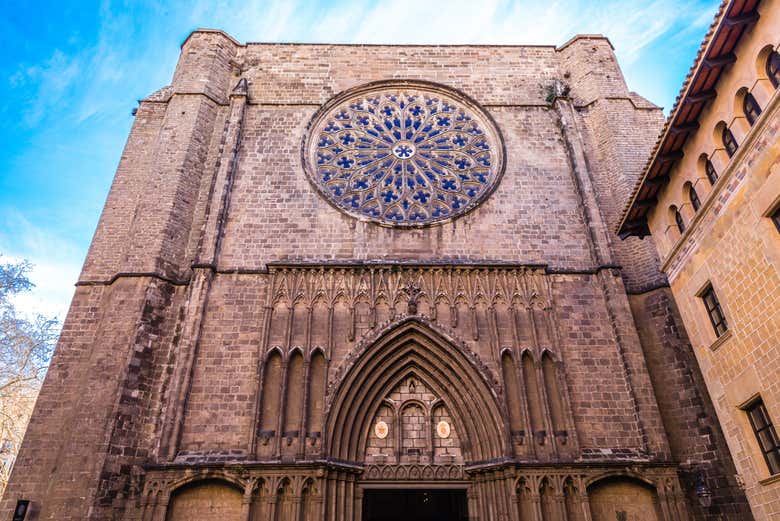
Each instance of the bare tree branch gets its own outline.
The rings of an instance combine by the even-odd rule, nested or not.
[[[10,297],[19,293],[30,290],[33,286],[27,276],[32,266],[28,261],[13,263],[0,263],[0,497],[5,488],[44,377],[59,333],[59,321],[37,315],[31,318],[20,315],[11,302]]]

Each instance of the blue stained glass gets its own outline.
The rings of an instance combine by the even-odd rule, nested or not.
[[[430,90],[420,87],[376,92],[354,96],[334,108],[320,120],[310,140],[310,156],[314,162],[313,178],[335,205],[345,210],[388,224],[426,224],[453,217],[471,209],[492,189],[497,180],[500,158],[497,154],[496,133],[490,132],[489,123],[468,105],[442,94],[438,89]]]

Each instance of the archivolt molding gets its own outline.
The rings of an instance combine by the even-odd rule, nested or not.
[[[553,492],[562,493],[565,485],[570,484],[583,493],[590,487],[606,479],[615,478],[634,480],[645,484],[654,489],[659,493],[672,495],[681,493],[680,483],[675,469],[671,467],[636,467],[596,468],[565,468],[525,468],[517,469],[517,473],[514,479],[514,489],[517,494],[526,493],[537,494],[543,484],[547,484]]]
[[[424,316],[410,316],[404,315],[397,320],[383,324],[375,331],[371,332],[358,343],[338,366],[331,373],[328,380],[326,406],[329,407],[336,389],[343,378],[355,365],[363,354],[382,338],[396,331],[408,324],[418,324],[432,333],[448,345],[454,348],[472,364],[480,373],[485,382],[490,388],[494,396],[500,395],[499,384],[495,376],[489,368],[481,359],[478,354],[470,350],[464,340],[458,338],[454,332]]]
[[[366,348],[353,362],[328,400],[326,407],[326,451],[336,460],[357,461],[361,458],[367,441],[370,420],[374,417],[388,391],[409,375],[414,375],[448,404],[457,429],[468,442],[463,448],[465,459],[472,461],[486,461],[506,458],[509,452],[503,419],[495,390],[483,373],[462,352],[419,321],[407,319]]]

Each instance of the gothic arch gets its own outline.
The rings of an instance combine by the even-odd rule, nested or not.
[[[208,471],[184,476],[176,480],[171,481],[166,488],[169,495],[175,494],[179,489],[202,482],[208,482],[210,481],[223,483],[243,492],[245,485],[243,480],[231,473],[220,469],[209,469]]]
[[[656,488],[658,483],[640,473],[632,471],[628,469],[620,469],[618,470],[611,470],[595,475],[584,481],[584,487],[587,489],[601,481],[609,479],[618,478],[632,480],[643,483],[649,487]]]
[[[311,436],[317,438],[321,435],[325,395],[327,364],[327,360],[324,351],[319,348],[315,348],[311,353],[308,362],[309,366],[308,383],[309,388],[306,403],[306,429]]]
[[[167,521],[185,521],[196,516],[200,519],[212,521],[218,521],[224,519],[237,519],[241,513],[244,490],[242,485],[231,480],[227,480],[222,477],[208,477],[204,479],[199,479],[182,480],[171,492],[166,517]]]
[[[312,347],[308,354],[307,361],[307,362],[311,362],[313,358],[319,354],[320,355],[324,357],[325,357],[325,350],[320,346],[315,346],[313,347]]]
[[[615,518],[615,513],[621,513],[625,518],[641,521],[659,521],[666,518],[655,485],[648,480],[630,473],[608,473],[590,481],[587,486],[587,491],[592,521],[608,521]]]
[[[426,416],[430,416],[432,408],[428,405],[417,399],[408,399],[400,404],[398,408],[401,413],[404,409],[410,406],[416,406],[420,408]],[[414,375],[413,371],[410,375]]]
[[[566,431],[566,414],[560,378],[562,373],[559,369],[559,363],[553,353],[550,350],[544,349],[541,358],[542,376],[543,374],[545,392],[547,400],[548,410],[554,433],[555,434]]]
[[[337,386],[362,356],[382,339],[392,334],[408,322],[413,322],[432,332],[437,338],[441,338],[444,343],[458,351],[477,369],[481,376],[488,384],[493,395],[497,397],[498,391],[496,387],[497,381],[487,366],[478,355],[469,349],[466,341],[456,334],[453,330],[426,316],[409,316],[405,315],[379,324],[375,329],[365,334],[340,363],[328,372],[328,378],[326,406],[329,410]],[[468,306],[465,300],[464,305]]]
[[[411,375],[415,375],[448,404],[454,419],[456,428],[468,442],[464,447],[464,456],[471,462],[500,459],[508,455],[507,437],[496,394],[489,380],[462,349],[431,328],[417,319],[407,318],[385,333],[356,357],[331,397],[327,408],[325,433],[326,449],[335,460],[357,461],[362,458],[370,428],[369,423],[382,403],[386,392]]]

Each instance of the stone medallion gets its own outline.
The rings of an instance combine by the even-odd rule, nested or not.
[[[436,429],[437,435],[441,438],[445,439],[449,437],[451,433],[451,428],[448,422],[444,421],[441,421],[437,424]]]
[[[392,226],[420,226],[453,219],[473,209],[489,195],[502,175],[504,155],[500,133],[488,115],[472,101],[453,91],[427,83],[401,82],[375,85],[353,91],[330,102],[313,119],[303,149],[306,172],[313,184],[330,203],[354,217]]]
[[[375,424],[374,429],[375,436],[379,439],[385,439],[389,432],[389,428],[385,421],[380,421]]]

